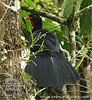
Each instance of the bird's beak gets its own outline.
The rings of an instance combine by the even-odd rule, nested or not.
[[[32,17],[27,16],[25,19],[28,19],[32,20]]]

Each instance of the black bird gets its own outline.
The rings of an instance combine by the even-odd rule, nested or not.
[[[38,37],[40,36],[38,35],[43,35],[43,37],[42,37],[35,43],[41,45],[42,43],[46,46],[45,47],[43,51],[38,53],[34,56],[32,56],[28,59],[32,61],[30,62],[28,62],[25,68],[25,72],[32,76],[37,82],[38,86],[43,87],[52,87],[61,88],[65,85],[63,84],[75,84],[78,79],[79,81],[79,76],[77,72],[67,60],[58,52],[59,50],[59,44],[58,40],[56,36],[53,32],[48,30],[42,29],[42,20],[39,15],[35,14],[32,14],[25,18],[30,20],[33,28],[33,31],[32,29],[34,39]],[[30,50],[33,52],[37,52],[39,50],[40,46],[35,46]],[[32,38],[30,35],[29,42],[29,46],[30,46],[32,42]],[[49,50],[44,50],[47,49]]]

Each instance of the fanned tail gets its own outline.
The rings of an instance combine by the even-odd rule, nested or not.
[[[25,72],[29,74],[36,80],[38,85],[44,87],[55,87],[62,88],[64,84],[75,84],[78,79],[79,81],[79,76],[77,72],[72,66],[61,54],[55,53],[43,53],[39,54],[40,55],[30,57],[30,61],[31,59],[32,61],[27,63],[27,65],[25,69]]]

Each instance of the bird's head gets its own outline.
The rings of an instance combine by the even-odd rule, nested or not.
[[[33,14],[29,15],[25,18],[28,19],[32,22],[31,23],[32,27],[36,28],[36,30],[43,28],[42,27],[42,21],[41,17],[37,14]]]

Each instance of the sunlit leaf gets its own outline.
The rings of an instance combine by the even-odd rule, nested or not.
[[[1,58],[1,62],[5,61],[7,58],[8,57],[4,56]]]
[[[44,88],[39,90],[35,93],[35,97],[40,93],[46,89],[47,88]]]
[[[24,1],[28,6],[33,8],[37,8],[36,5],[31,1],[33,0],[24,0]]]
[[[35,3],[39,2],[39,0],[34,0],[34,4]]]
[[[28,75],[24,75],[25,78],[27,79],[31,79],[32,77]]]
[[[75,68],[77,70],[83,61],[86,55],[85,53],[84,55],[80,61]]]
[[[43,100],[49,100],[50,96],[48,96]]]
[[[25,12],[27,11],[23,10],[22,9],[21,14],[23,17],[27,17],[30,13],[31,12]]]

